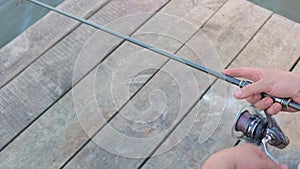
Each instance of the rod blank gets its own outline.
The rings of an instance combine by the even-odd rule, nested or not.
[[[219,78],[237,86],[241,87],[241,88],[249,84],[251,84],[251,82],[240,80],[223,74],[209,69],[205,67],[193,62],[178,56],[171,53],[155,47],[138,40],[135,39],[123,34],[114,31],[104,27],[100,25],[87,20],[68,13],[36,0],[26,0],[37,5],[48,9],[51,10],[68,17],[80,22],[88,25],[105,32],[137,45],[154,52],[162,55],[176,61],[201,71],[213,76]],[[285,107],[289,107],[293,108],[297,110],[300,110],[300,104],[298,104],[294,102],[289,99],[284,99],[271,96],[268,95],[264,93],[261,95],[264,97],[270,96],[268,97],[274,98],[272,99],[276,102],[282,103],[280,104]]]

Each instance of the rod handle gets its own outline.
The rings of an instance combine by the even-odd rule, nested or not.
[[[269,94],[263,93],[262,92],[262,97],[268,97],[272,98],[274,102],[277,102],[281,104],[282,106],[283,107],[296,109],[296,110],[300,111],[300,104],[296,103],[290,98],[280,98],[268,95]],[[240,80],[239,85],[240,88],[242,88],[246,86],[247,85],[252,84],[252,82],[248,81]]]

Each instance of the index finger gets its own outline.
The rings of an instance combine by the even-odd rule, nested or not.
[[[243,68],[231,68],[223,70],[223,73],[229,76],[236,77],[240,77],[245,78],[251,80],[255,82],[259,80],[260,80],[261,74],[261,73],[260,69],[256,68],[249,68],[245,67]]]

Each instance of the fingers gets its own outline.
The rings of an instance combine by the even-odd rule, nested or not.
[[[274,115],[276,115],[280,110],[281,112],[282,107],[280,103],[274,103],[273,105],[272,103],[272,107],[271,105],[267,110],[268,113]]]
[[[229,68],[231,69],[227,69],[223,70],[223,73],[229,76],[236,77],[240,77],[248,79],[254,81],[258,81],[260,79],[261,73],[260,69],[254,68]]]
[[[263,110],[267,110],[268,113],[274,115],[275,115],[280,111],[282,110],[282,107],[280,103],[274,103],[273,99],[269,97],[262,98],[261,94],[256,94],[258,95],[254,95],[247,98],[247,101],[253,105],[258,109]]]
[[[253,105],[260,101],[262,99],[262,95],[260,94],[257,94],[253,95],[245,99],[250,103],[253,104]]]
[[[286,85],[292,80],[289,79],[300,79],[298,75],[284,74],[286,72],[263,69],[255,68],[231,68],[223,71],[224,74],[235,77],[240,77],[248,79],[253,81],[254,83],[247,85],[234,93],[235,98],[240,99],[247,99],[248,102],[252,104],[259,109],[263,110],[267,109],[270,114],[276,114],[281,110],[290,112],[294,112],[299,111],[291,108],[282,107],[280,104],[273,104],[272,100],[265,98],[262,99],[260,95],[261,93],[272,94],[275,96],[286,98],[291,97],[296,103],[300,103],[300,96],[299,91],[295,85],[290,85],[290,87]],[[273,78],[272,74],[280,74],[282,78]],[[283,79],[282,83],[277,82]]]
[[[268,91],[268,87],[269,87],[267,84],[260,81],[257,82],[252,84],[250,84],[248,85],[239,90],[234,93],[234,96],[239,99],[244,99],[251,96],[256,94],[260,94],[266,91]]]
[[[266,110],[267,108],[267,112],[270,114],[275,115],[280,111],[282,110],[282,107],[280,103],[274,103],[272,98],[268,97],[266,97],[262,99],[262,97],[261,93],[268,90],[268,87],[264,84],[260,84],[260,82],[256,82],[256,83],[248,85],[241,89],[235,92],[234,96],[239,99],[244,99],[246,98],[248,102],[255,106],[257,108],[261,110]]]
[[[251,99],[250,102],[248,99],[248,103],[249,102],[255,106],[257,108],[261,110],[263,110],[267,109],[273,105],[273,99],[270,98],[270,97],[266,97],[254,103],[251,103]]]

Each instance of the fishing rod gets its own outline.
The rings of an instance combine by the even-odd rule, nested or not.
[[[179,62],[188,66],[196,69],[206,73],[215,77],[219,78],[237,86],[241,88],[251,83],[252,82],[237,79],[215,71],[188,60],[166,51],[155,47],[143,42],[123,34],[114,31],[104,27],[104,26],[97,24],[83,18],[73,15],[61,10],[36,0],[26,0],[37,5],[48,9],[51,10],[75,20],[88,25],[105,32],[137,45],[144,48],[149,50],[167,57],[171,59]],[[271,97],[274,101],[279,103],[284,107],[288,107],[293,108],[300,111],[300,104],[298,104],[292,101],[292,99],[285,99],[272,96],[268,95],[269,94],[262,93],[263,98],[264,97]]]
[[[269,114],[265,111],[261,112],[250,107],[241,110],[235,117],[234,124],[232,130],[233,135],[239,139],[244,139],[244,140],[253,142],[258,144],[262,143],[267,156],[269,156],[273,161],[278,162],[269,152],[267,147],[267,143],[271,145],[281,149],[286,147],[290,142],[276,122],[274,118]],[[183,58],[171,53],[155,47],[141,41],[135,39],[126,35],[116,32],[105,27],[87,20],[68,13],[36,0],[26,0],[37,5],[58,13],[80,22],[88,25],[112,35],[115,36],[149,50],[162,55],[168,58],[176,61],[201,71],[235,85],[241,88],[247,85],[251,84],[251,82],[237,79],[215,71]],[[262,92],[262,97],[271,97],[274,101],[280,103],[284,107],[293,108],[300,111],[300,104],[294,103],[290,97],[290,99],[278,98]],[[235,132],[241,133],[242,135],[237,136]]]

